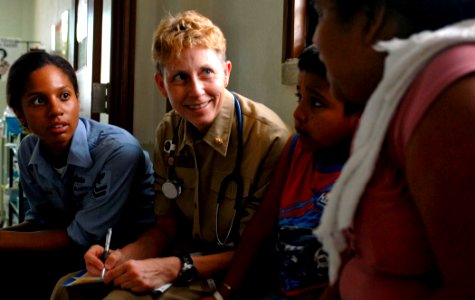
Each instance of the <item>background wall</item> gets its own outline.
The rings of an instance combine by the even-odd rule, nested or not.
[[[275,111],[293,128],[293,119],[292,114],[296,104],[295,87],[281,84],[284,0],[179,0],[138,0],[137,5],[137,25],[136,62],[134,123],[134,133],[141,141],[145,148],[150,150],[153,146],[154,131],[165,112],[165,100],[159,93],[153,80],[155,70],[151,58],[151,45],[152,35],[161,18],[169,13],[173,14],[181,10],[195,9],[213,20],[223,31],[227,39],[227,55],[233,66],[229,88],[252,99],[263,103]]]
[[[51,50],[51,26],[57,22],[61,20],[61,15],[65,10],[71,11],[72,5],[72,0],[22,0],[29,2],[34,2],[34,14],[35,16],[33,24],[33,33],[36,40],[41,41],[46,49]]]
[[[72,0],[0,0],[0,20],[2,20],[2,26],[0,26],[0,37],[18,39],[24,41],[40,41],[44,48],[49,50],[51,45],[51,26],[61,19],[61,13],[71,9]],[[0,111],[2,114],[6,106],[6,80],[0,80]]]
[[[0,38],[8,38],[24,40],[34,40],[33,23],[35,21],[34,6],[31,5],[34,5],[34,1],[30,0],[17,0],[13,1],[9,0],[0,0],[0,20],[2,20],[2,24],[0,27]],[[4,112],[6,105],[6,78],[2,78],[0,81],[0,114]]]

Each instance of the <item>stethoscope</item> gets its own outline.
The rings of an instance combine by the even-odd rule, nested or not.
[[[240,175],[240,167],[242,158],[243,146],[243,142],[242,138],[243,134],[242,115],[241,108],[236,96],[233,93],[238,125],[238,147],[236,161],[232,172],[223,179],[220,186],[217,199],[215,229],[216,236],[218,245],[227,245],[235,223],[240,218],[239,214],[243,196],[244,186],[243,181]],[[177,143],[177,132],[175,132],[172,140],[166,140],[164,144],[164,151],[169,154],[167,160],[168,168],[166,181],[162,185],[162,192],[166,198],[173,200],[180,196],[182,189],[181,185],[182,180],[176,176],[175,169],[175,159]],[[233,181],[236,185],[237,189],[233,215],[228,231],[224,240],[220,239],[218,231],[219,225],[218,218],[220,206],[224,200],[226,191],[229,186]]]

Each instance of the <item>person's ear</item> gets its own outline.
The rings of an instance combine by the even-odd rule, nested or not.
[[[161,73],[160,72],[156,72],[154,77],[156,84],[160,91],[162,95],[166,98],[168,98],[167,91],[166,91],[164,79]]]
[[[395,29],[395,20],[392,20],[387,14],[386,7],[383,6],[376,8],[372,11],[366,11],[367,21],[364,40],[365,44],[369,45],[373,45],[379,41],[383,40],[387,40],[391,38],[396,34]]]
[[[229,61],[225,61],[224,64],[224,86],[227,87],[229,83],[231,70],[232,68],[232,63]]]
[[[28,128],[28,125],[25,117],[22,111],[18,109],[14,109],[14,112],[21,124],[24,128]]]
[[[349,116],[351,125],[354,128],[355,132],[359,124],[361,115],[360,113],[356,114],[353,114]]]

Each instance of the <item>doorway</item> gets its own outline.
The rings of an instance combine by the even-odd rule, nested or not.
[[[109,0],[74,0],[73,24],[76,35],[74,39],[74,65],[77,71],[81,95],[91,95],[81,98],[90,100],[82,103],[83,115],[102,122],[119,126],[133,133],[134,74],[135,49],[136,0],[113,1]],[[86,25],[86,32],[83,30]]]

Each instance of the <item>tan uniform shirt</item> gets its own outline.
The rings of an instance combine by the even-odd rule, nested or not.
[[[218,239],[224,241],[231,225],[235,202],[236,186],[232,182],[227,190],[225,198],[217,211],[217,202],[218,194],[223,178],[232,172],[236,161],[238,145],[238,127],[233,94],[228,92],[221,110],[211,127],[203,137],[198,138],[191,125],[174,111],[168,112],[157,128],[154,161],[156,175],[156,192],[155,211],[159,216],[174,214],[181,230],[185,230],[185,240],[197,240],[217,244]],[[263,105],[236,94],[242,111],[243,133],[243,152],[240,173],[244,186],[242,209],[242,216],[238,222],[240,234],[262,200],[280,154],[291,133],[288,126],[272,111]],[[176,199],[172,200],[165,198],[161,191],[161,186],[168,177],[167,160],[170,156],[164,150],[165,140],[172,140],[175,133],[177,137],[177,148],[175,158],[175,173],[182,186],[182,194]]]

